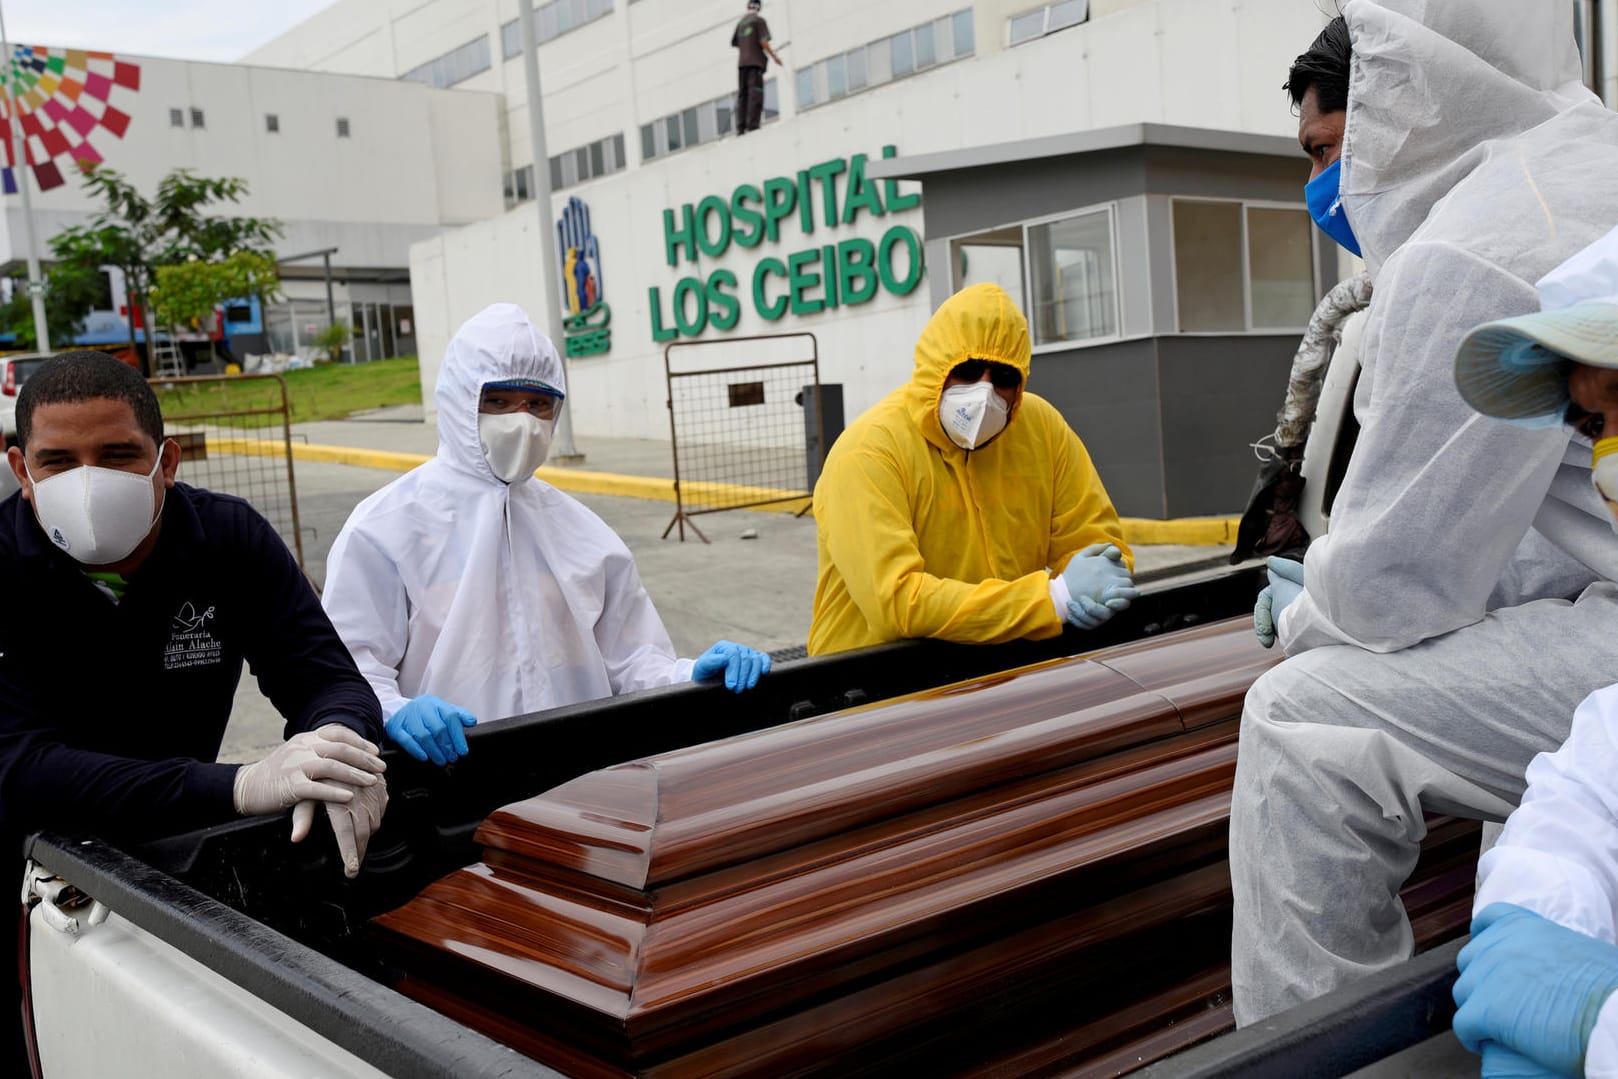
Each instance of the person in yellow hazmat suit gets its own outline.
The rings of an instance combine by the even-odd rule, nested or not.
[[[986,644],[1057,636],[1065,623],[1094,629],[1138,596],[1130,576],[1133,564],[1116,512],[1082,442],[1052,405],[1025,390],[1032,349],[1026,320],[1004,290],[982,283],[958,292],[938,309],[917,342],[913,378],[856,420],[833,444],[814,492],[819,566],[808,652],[814,656],[911,637]]]

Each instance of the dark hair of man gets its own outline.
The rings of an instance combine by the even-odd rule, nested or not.
[[[1344,18],[1339,16],[1328,23],[1306,52],[1297,57],[1290,70],[1288,80],[1283,87],[1289,94],[1294,107],[1300,107],[1307,90],[1316,89],[1318,111],[1325,114],[1343,111],[1347,109],[1351,51],[1351,42]]]
[[[70,404],[96,399],[118,400],[129,405],[139,426],[160,446],[165,439],[162,416],[155,393],[137,371],[104,353],[86,350],[78,350],[59,354],[46,361],[26,379],[18,395],[15,417],[18,444],[25,449],[30,433],[34,409],[41,405]]]

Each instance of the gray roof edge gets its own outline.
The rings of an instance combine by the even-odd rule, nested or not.
[[[1296,158],[1302,154],[1295,140],[1284,136],[1153,123],[1138,123],[934,153],[872,161],[867,165],[866,176],[875,179],[915,179],[933,174],[1137,146],[1158,146]]]

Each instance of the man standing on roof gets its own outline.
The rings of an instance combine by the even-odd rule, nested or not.
[[[436,457],[370,496],[355,509],[330,551],[324,603],[334,624],[381,703],[388,735],[416,759],[444,765],[467,753],[464,726],[683,681],[713,682],[737,692],[752,688],[771,665],[767,654],[723,640],[695,660],[678,658],[625,545],[593,512],[533,475],[547,454],[564,385],[561,361],[553,345],[514,304],[486,308],[460,328],[447,349],[435,392],[440,443]]]
[[[782,61],[772,47],[768,25],[760,13],[761,0],[748,0],[747,13],[739,21],[733,33],[731,45],[738,50],[738,89],[734,123],[739,136],[759,128],[764,102],[764,75],[768,57],[780,65]]]
[[[1129,573],[1133,563],[1112,503],[1079,438],[1051,405],[1024,389],[1032,355],[1026,320],[1002,288],[981,283],[957,293],[937,310],[917,343],[913,379],[861,416],[833,445],[814,493],[820,563],[808,651],[817,655],[906,638],[929,638],[980,644],[1055,637],[1068,622],[1086,630],[1101,625],[1138,596]]]
[[[1308,548],[1301,583],[1276,574],[1257,618],[1290,657],[1256,681],[1245,702],[1231,822],[1234,1010],[1247,1025],[1410,956],[1413,933],[1398,894],[1417,857],[1427,811],[1502,821],[1521,798],[1528,761],[1562,743],[1577,703],[1618,672],[1618,573],[1606,512],[1590,485],[1590,450],[1563,428],[1523,429],[1491,421],[1466,407],[1451,377],[1457,346],[1475,325],[1537,310],[1536,281],[1618,222],[1618,119],[1584,85],[1568,7],[1492,0],[1446,5],[1417,0],[1352,0],[1293,67],[1288,87],[1299,110],[1299,141],[1315,166],[1305,197],[1323,231],[1365,260],[1374,282],[1354,407],[1362,429],[1333,509],[1330,531]]]

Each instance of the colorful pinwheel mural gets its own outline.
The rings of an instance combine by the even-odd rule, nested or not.
[[[11,56],[17,80],[0,101],[0,139],[6,163],[0,174],[5,194],[16,192],[15,151],[11,138],[12,93],[16,93],[25,163],[32,168],[39,190],[49,190],[65,183],[64,170],[101,163],[103,158],[90,141],[101,131],[122,139],[130,123],[130,116],[110,103],[115,89],[137,93],[140,85],[140,66],[116,59],[111,53],[17,45]]]

